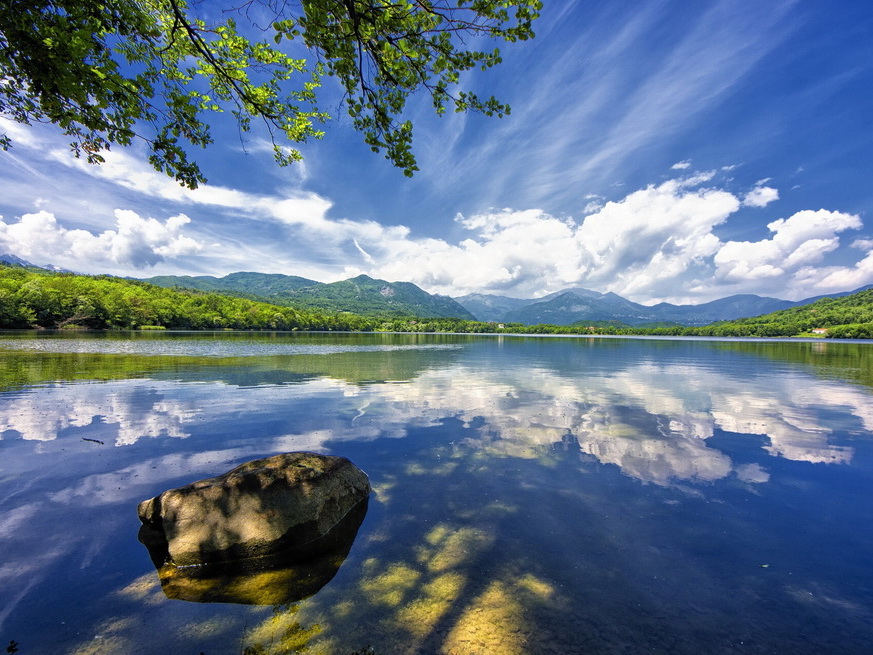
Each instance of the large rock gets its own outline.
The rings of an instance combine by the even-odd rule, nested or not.
[[[315,594],[333,578],[348,555],[367,510],[368,499],[360,501],[319,543],[325,548],[323,553],[300,560],[299,552],[292,548],[273,555],[213,563],[201,566],[178,566],[167,562],[167,544],[162,534],[143,525],[138,536],[148,549],[157,570],[163,592],[170,599],[204,603],[226,603],[268,605],[284,605],[297,602]]]
[[[370,486],[367,476],[346,458],[302,452],[279,455],[246,463],[224,474],[164,492],[158,496],[140,503],[138,512],[143,525],[166,541],[166,561],[177,566],[197,565],[269,556],[279,553],[302,560],[322,554],[333,548],[330,532],[353,508],[369,497]]]

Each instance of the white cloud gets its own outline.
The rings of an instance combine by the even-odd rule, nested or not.
[[[850,290],[873,283],[873,250],[861,260],[850,266],[804,267],[797,271],[794,279],[801,288],[817,292],[834,292]]]
[[[371,264],[375,263],[373,259],[360,245],[356,239],[353,239],[353,242],[356,248],[368,264]]]
[[[779,199],[779,194],[777,189],[760,185],[765,181],[760,181],[758,185],[747,193],[744,197],[742,203],[744,206],[760,208],[764,207],[773,202]]]
[[[176,215],[163,222],[153,218],[143,218],[131,210],[115,210],[116,227],[97,234],[81,229],[68,229],[59,224],[54,214],[46,211],[24,214],[17,223],[7,223],[0,219],[0,248],[28,259],[71,266],[79,262],[103,262],[138,268],[151,266],[165,259],[186,256],[200,251],[203,245],[182,233],[182,228],[191,221],[185,214]]]
[[[391,239],[380,233],[377,238],[360,244],[378,263],[369,272],[384,278],[409,280],[441,293],[461,293],[480,290],[507,291],[522,295],[537,295],[570,285],[587,284],[596,289],[643,295],[665,283],[675,284],[676,278],[714,254],[721,243],[711,231],[739,208],[740,201],[729,192],[695,186],[712,178],[709,172],[688,178],[673,180],[630,193],[622,200],[609,202],[581,221],[556,217],[537,209],[517,211],[509,208],[455,219],[473,234],[455,245],[439,240]]]
[[[685,161],[680,161],[672,165],[671,168],[673,170],[684,170],[690,168],[691,164],[690,160],[683,160]]]
[[[217,274],[240,270],[278,270],[328,281],[362,273],[385,279],[411,281],[432,292],[454,295],[475,291],[534,297],[573,285],[614,292],[638,301],[700,302],[735,293],[759,293],[794,298],[850,289],[873,282],[873,258],[842,266],[828,266],[827,257],[840,246],[840,232],[862,227],[859,216],[829,210],[803,211],[768,224],[772,237],[758,241],[721,241],[716,232],[744,205],[764,206],[779,195],[760,179],[744,197],[722,189],[718,171],[703,171],[639,189],[611,202],[589,193],[584,214],[578,218],[554,215],[539,209],[497,209],[455,218],[456,226],[467,233],[456,240],[417,237],[404,225],[386,226],[374,221],[329,218],[330,200],[301,190],[282,195],[258,195],[207,185],[194,192],[181,190],[174,182],[144,169],[133,159],[122,157],[107,174],[118,184],[182,203],[208,205],[256,220],[268,220],[276,231],[257,242],[214,231],[205,239],[183,233],[189,220],[183,213],[161,222],[127,210],[115,210],[115,227],[101,231],[65,229],[49,211],[24,214],[18,223],[0,221],[0,247],[28,259],[51,262],[77,270],[106,270],[106,264],[114,264],[117,271],[173,262],[179,267],[185,256],[200,253],[218,238],[226,243],[208,250],[227,269],[203,271]],[[866,249],[873,240],[858,239],[857,248]]]
[[[582,211],[583,215],[591,214],[596,212],[603,208],[603,203],[598,201],[589,201],[584,207]]]
[[[251,193],[209,184],[189,191],[126,152],[108,153],[106,164],[95,167],[70,158],[68,152],[45,146],[38,150],[54,162],[143,195],[145,204],[155,200],[214,210],[226,218],[243,218],[272,224],[261,231],[243,230],[240,235],[198,220],[198,229],[210,232],[184,234],[188,218],[182,213],[163,222],[128,210],[114,210],[115,225],[105,230],[100,218],[108,208],[89,213],[89,230],[66,228],[54,217],[60,210],[25,213],[17,223],[0,221],[0,248],[41,263],[47,261],[72,269],[123,273],[162,263],[180,273],[202,264],[202,272],[220,274],[240,270],[283,271],[327,281],[362,273],[392,280],[409,280],[432,292],[454,295],[477,291],[532,297],[574,285],[619,293],[638,301],[700,302],[735,293],[758,293],[793,298],[849,289],[873,282],[873,259],[829,267],[826,257],[840,247],[840,232],[862,227],[858,216],[825,210],[800,212],[769,224],[772,238],[755,241],[721,241],[716,232],[742,206],[763,208],[779,198],[777,189],[768,186],[769,178],[760,179],[743,195],[723,189],[725,169],[698,172],[637,190],[611,201],[594,193],[581,196],[587,203],[579,217],[556,216],[539,209],[496,209],[456,218],[457,227],[468,232],[454,240],[416,237],[405,225],[386,226],[376,221],[329,217],[332,201],[316,193],[294,188],[272,195]],[[212,263],[196,264],[184,257],[203,252],[205,243],[222,243],[208,248]],[[854,245],[861,250],[873,249],[873,239],[857,239]],[[690,169],[690,162],[679,161],[673,170]]]
[[[38,144],[38,138],[30,126],[2,117],[0,117],[0,135],[5,135],[9,137],[12,143],[13,148],[17,146],[32,147]]]
[[[204,184],[193,190],[182,187],[174,180],[155,170],[146,163],[125,152],[108,152],[104,154],[106,162],[98,166],[88,164],[80,159],[71,158],[68,152],[62,149],[54,149],[49,152],[49,158],[56,162],[76,169],[91,176],[111,182],[153,198],[187,204],[214,206],[240,211],[256,219],[270,219],[282,223],[328,229],[334,225],[325,219],[332,202],[314,192],[298,190],[289,190],[282,196],[271,196],[248,193],[225,187]]]
[[[753,242],[730,241],[722,245],[714,257],[717,278],[735,282],[752,281],[783,276],[796,271],[802,267],[820,262],[826,254],[839,246],[838,233],[848,229],[859,229],[862,225],[859,216],[839,212],[803,210],[786,219],[779,219],[766,226],[775,235],[770,239]]]
[[[532,297],[570,286],[584,286],[602,291],[612,291],[642,301],[657,299],[694,303],[740,292],[772,294],[774,287],[793,298],[812,296],[826,285],[846,285],[837,290],[851,289],[873,280],[867,260],[849,268],[821,266],[827,255],[839,247],[841,231],[862,227],[859,216],[826,210],[804,211],[768,224],[773,237],[755,242],[721,241],[714,231],[743,206],[742,198],[716,186],[702,186],[715,180],[715,172],[707,171],[639,189],[619,200],[606,202],[578,221],[570,217],[557,217],[538,209],[518,210],[507,208],[454,218],[469,234],[453,243],[445,240],[416,238],[403,226],[388,228],[372,222],[326,221],[326,235],[332,239],[347,239],[361,259],[357,264],[346,261],[343,275],[367,274],[385,279],[411,281],[430,291],[452,295],[478,291]],[[765,189],[762,179],[755,188]]]
[[[873,239],[859,239],[854,240],[850,246],[864,251],[869,251],[873,250]]]

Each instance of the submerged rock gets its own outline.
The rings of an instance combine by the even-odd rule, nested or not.
[[[224,474],[170,490],[139,504],[139,517],[150,535],[146,539],[154,543],[165,542],[165,562],[177,566],[210,564],[264,557],[282,553],[286,560],[304,560],[331,551],[335,545],[331,532],[352,509],[368,498],[370,487],[368,477],[346,458],[305,452],[278,455],[245,463]]]
[[[366,514],[368,499],[364,497],[320,542],[325,549],[323,553],[301,560],[300,553],[293,547],[268,556],[206,564],[201,566],[178,566],[167,561],[166,541],[161,533],[143,524],[139,536],[140,540],[148,549],[156,568],[164,594],[171,599],[205,603],[231,603],[261,605],[281,605],[297,602],[315,594],[334,577],[350,551],[359,528]]]

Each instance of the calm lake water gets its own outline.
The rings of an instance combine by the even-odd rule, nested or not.
[[[871,653],[873,636],[873,344],[403,335],[207,334],[5,334],[0,341],[0,648],[17,641],[20,655],[70,653],[250,654],[303,652],[345,655],[370,646],[376,654],[428,653]],[[138,534],[137,503],[170,488],[218,474],[251,459],[298,449],[347,456],[368,474],[374,489],[366,516],[343,564],[314,596],[294,602],[287,576],[253,578],[247,604],[185,592],[169,598]]]

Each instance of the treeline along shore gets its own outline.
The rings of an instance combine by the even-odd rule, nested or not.
[[[630,326],[614,321],[581,323],[568,326],[485,322],[451,318],[432,318],[389,315],[363,316],[347,312],[326,312],[300,307],[277,306],[269,303],[212,292],[165,288],[139,281],[102,275],[92,276],[53,272],[14,266],[0,266],[0,329],[171,329],[190,330],[221,329],[250,330],[365,331],[488,333],[646,335],[740,337],[786,337],[812,335],[834,338],[873,338],[873,289],[838,298],[829,298],[762,316],[714,323],[700,327],[673,325]]]

